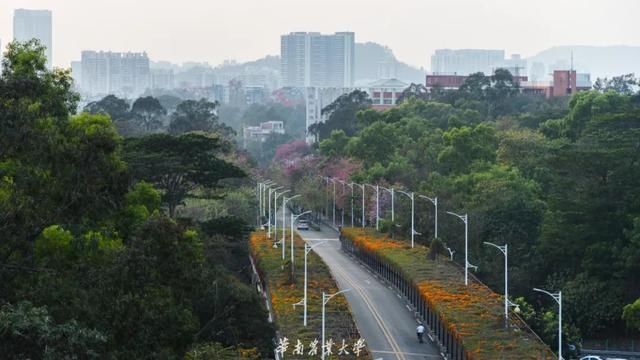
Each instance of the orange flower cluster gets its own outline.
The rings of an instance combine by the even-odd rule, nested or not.
[[[286,337],[291,341],[299,340],[306,344],[320,337],[321,292],[334,293],[339,290],[328,268],[315,252],[308,253],[308,327],[303,327],[303,310],[301,306],[294,307],[293,305],[300,302],[304,295],[303,281],[304,241],[296,235],[294,239],[295,251],[295,278],[291,278],[290,274],[291,270],[289,260],[290,255],[287,248],[287,259],[283,262],[281,255],[281,248],[273,248],[273,239],[269,239],[265,232],[252,232],[249,238],[250,253],[267,288],[277,327],[280,337]],[[327,336],[335,341],[345,340],[353,344],[358,337],[348,304],[344,297],[339,296],[332,299],[327,305]],[[369,354],[360,354],[359,359],[371,359]],[[341,359],[355,359],[355,356],[342,356]],[[288,356],[288,360],[297,358]]]
[[[408,280],[413,282],[430,308],[434,309],[451,334],[461,342],[466,350],[468,359],[552,359],[553,355],[548,346],[529,333],[504,328],[503,297],[481,284],[472,281],[468,286],[464,286],[463,275],[452,263],[427,260],[428,247],[418,246],[412,249],[406,241],[395,241],[384,235],[369,229],[342,229],[342,235],[352,241],[355,246],[381,257],[387,262],[396,266]]]

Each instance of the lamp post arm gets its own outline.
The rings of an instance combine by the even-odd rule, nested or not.
[[[340,294],[345,293],[351,291],[351,289],[345,289],[330,295],[325,295],[325,297],[323,300],[324,304],[328,303],[329,300],[334,297]]]
[[[487,245],[494,247],[501,251],[502,253],[506,255],[505,248],[505,246],[500,246],[490,242],[486,242],[485,240],[484,244]]]

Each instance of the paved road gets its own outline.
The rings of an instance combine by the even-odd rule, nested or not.
[[[382,282],[363,266],[340,250],[340,244],[336,231],[328,227],[323,226],[321,231],[299,231],[300,236],[311,244],[320,240],[329,240],[325,244],[317,246],[314,250],[320,255],[331,270],[338,283],[340,289],[351,288],[345,295],[352,309],[353,315],[362,337],[366,340],[369,349],[373,354],[373,359],[394,360],[411,360],[438,359],[442,358],[436,346],[430,342],[427,335],[423,344],[418,343],[415,331],[417,324],[414,314],[403,297]]]

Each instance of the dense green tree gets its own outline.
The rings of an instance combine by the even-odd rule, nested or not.
[[[97,330],[84,328],[75,321],[59,324],[52,319],[45,307],[36,307],[29,302],[25,301],[16,305],[6,304],[0,308],[0,352],[8,358],[19,359],[68,359],[72,358],[99,359],[107,340],[106,336]]]
[[[130,104],[124,99],[119,98],[114,95],[108,95],[98,101],[91,102],[84,107],[83,111],[93,114],[106,114],[110,116],[113,121],[119,121],[128,119],[129,117]]]
[[[473,128],[468,127],[454,128],[444,133],[443,136],[445,147],[438,156],[438,161],[445,173],[461,173],[468,172],[472,170],[470,166],[475,162],[481,161],[490,162],[495,161],[495,153],[498,145],[498,141],[495,130],[491,125],[481,124]]]
[[[622,317],[626,323],[628,327],[640,331],[640,298],[634,302],[625,306],[624,308]]]
[[[244,176],[243,172],[235,166],[215,156],[221,153],[222,147],[220,138],[197,133],[191,133],[178,136],[163,134],[152,135],[136,139],[130,139],[125,144],[125,158],[130,165],[130,170],[136,179],[148,181],[163,191],[163,201],[167,206],[171,217],[175,216],[175,210],[193,190],[199,187],[206,187],[215,188],[221,179]]]
[[[224,124],[219,123],[217,112],[218,102],[210,102],[205,99],[197,100],[188,100],[184,101],[178,105],[175,111],[171,116],[171,121],[169,127],[169,133],[176,135],[195,131],[214,132],[218,132],[228,137],[233,135],[233,130]]]
[[[357,120],[356,116],[359,111],[369,108],[371,105],[371,101],[368,97],[367,92],[356,90],[350,93],[342,95],[332,103],[322,109],[322,115],[327,117],[327,121],[314,124],[308,128],[309,132],[315,135],[317,140],[323,140],[329,137],[332,130],[343,130],[346,135],[350,136],[354,135],[357,129]]]
[[[631,95],[635,93],[640,85],[640,80],[635,77],[634,74],[626,74],[620,76],[610,78],[612,79],[604,78],[598,78],[593,86],[594,89],[601,92],[613,91],[617,93],[627,95]]]
[[[173,95],[165,94],[163,95],[157,96],[157,99],[163,108],[167,110],[167,112],[174,112],[177,107],[183,100],[179,97]]]
[[[133,104],[131,110],[131,116],[142,130],[147,133],[159,129],[162,125],[162,116],[166,115],[166,110],[156,98],[150,96],[138,98]]]

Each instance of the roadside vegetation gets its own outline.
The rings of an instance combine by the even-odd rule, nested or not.
[[[318,341],[318,357],[321,350],[321,320],[322,292],[333,294],[339,291],[330,271],[319,256],[312,251],[308,255],[308,290],[307,326],[303,327],[303,306],[293,304],[301,304],[304,297],[304,242],[296,233],[294,237],[295,253],[295,273],[291,271],[290,255],[288,246],[285,260],[282,259],[281,247],[273,248],[274,239],[280,239],[281,232],[273,234],[273,239],[269,239],[264,231],[250,233],[250,251],[270,296],[269,300],[272,306],[279,339],[287,338],[290,345],[284,357],[288,359],[304,359],[309,358],[310,345],[314,340]],[[332,340],[335,344],[333,348],[333,356],[327,356],[327,359],[372,359],[364,348],[358,357],[354,354],[353,346],[361,338],[350,313],[347,301],[342,294],[330,299],[326,306],[326,341]],[[294,355],[293,351],[298,340],[304,345],[305,356]],[[349,354],[337,356],[339,348],[343,346],[343,341],[348,345],[347,350]],[[287,234],[287,244],[289,239]]]
[[[230,194],[255,208],[255,197],[247,195],[249,165],[241,161],[225,132],[204,104],[196,102],[178,106],[177,122],[170,134],[156,127],[165,114],[156,101],[145,99],[135,102],[131,115],[142,133],[124,140],[105,107],[92,104],[87,112],[76,114],[78,96],[73,92],[69,70],[46,70],[43,46],[33,42],[9,44],[3,60],[0,93],[0,355],[7,359],[264,359],[272,355],[274,330],[267,320],[267,313],[250,282],[246,205],[234,207],[222,200]],[[219,203],[220,212],[190,217],[189,200],[195,198]]]
[[[535,287],[563,292],[564,344],[596,339],[637,339],[639,335],[634,304],[640,296],[639,269],[640,179],[640,97],[637,79],[632,76],[598,80],[596,89],[564,97],[546,99],[542,96],[521,94],[516,83],[507,71],[499,70],[492,76],[473,74],[459,90],[434,89],[430,93],[417,84],[405,90],[400,106],[384,111],[371,110],[369,99],[361,93],[346,94],[326,109],[327,121],[310,129],[318,138],[318,144],[312,147],[295,142],[279,147],[270,170],[270,178],[304,196],[305,206],[333,221],[334,185],[336,224],[350,226],[352,206],[355,214],[354,225],[361,225],[362,191],[357,185],[352,190],[349,183],[368,184],[365,193],[365,224],[372,228],[376,223],[376,185],[438,198],[438,239],[455,251],[454,262],[464,263],[464,226],[459,219],[445,213],[451,211],[469,216],[469,261],[478,267],[477,276],[498,293],[503,293],[503,256],[482,242],[509,245],[509,282],[512,298],[522,298],[531,311],[522,316],[548,344],[557,344],[557,304],[531,290]],[[379,190],[380,230],[394,237],[409,239],[411,231],[411,203],[408,197],[395,192],[393,220],[390,192]],[[434,238],[434,205],[426,199],[416,198],[416,243],[430,246]],[[347,183],[333,182],[322,178],[341,179]]]

